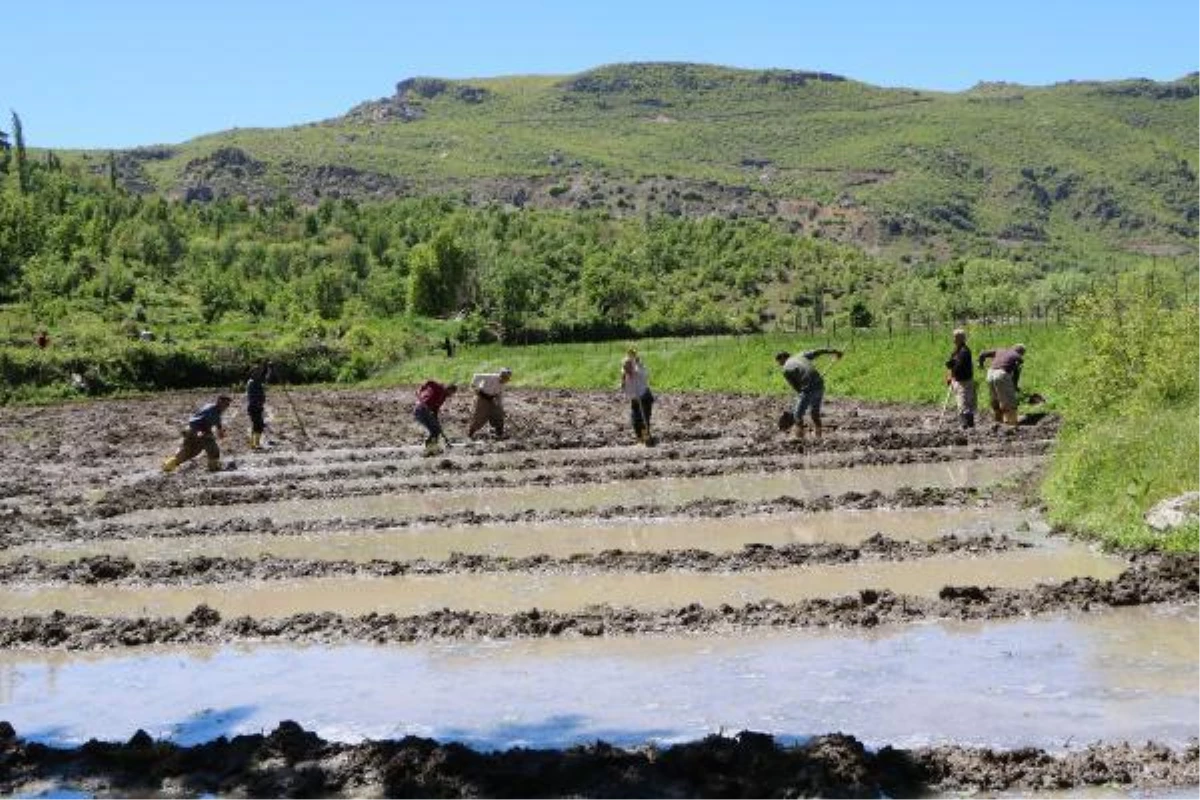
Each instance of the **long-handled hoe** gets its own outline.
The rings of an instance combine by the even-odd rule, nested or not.
[[[945,397],[940,412],[937,417],[926,417],[923,421],[923,427],[927,429],[934,428],[939,428],[944,425],[946,412],[949,406],[949,402],[954,388],[948,384]]]
[[[286,384],[280,383],[280,387],[295,417],[303,438],[306,443],[315,444],[308,434],[306,428],[298,411],[290,393],[287,388]]]

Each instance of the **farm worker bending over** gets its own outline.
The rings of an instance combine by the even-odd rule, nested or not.
[[[440,452],[439,440],[444,434],[439,418],[439,413],[443,404],[457,392],[457,386],[453,383],[445,385],[433,380],[427,380],[417,390],[417,400],[413,413],[414,418],[429,432],[425,442],[425,455],[433,455]]]
[[[813,364],[814,360],[822,355],[831,354],[838,360],[843,356],[842,351],[822,348],[810,351],[794,356],[784,350],[775,355],[776,363],[782,367],[784,377],[797,394],[792,416],[792,420],[795,426],[795,437],[803,440],[804,432],[803,416],[806,411],[810,413],[813,424],[815,437],[819,439],[822,433],[821,410],[824,392],[824,380]]]
[[[986,350],[980,353],[978,360],[979,367],[983,368],[985,360],[991,358],[992,362],[986,376],[991,398],[991,403],[995,421],[1015,426],[1019,423],[1017,411],[1017,394],[1021,368],[1025,351],[1024,345],[1018,343],[1009,349]]]
[[[650,433],[650,422],[654,400],[648,384],[648,371],[642,363],[637,350],[631,347],[626,352],[626,356],[622,363],[622,381],[621,388],[624,396],[630,400],[632,426],[639,442],[648,446],[652,443]]]
[[[962,427],[965,429],[974,427],[974,420],[977,403],[975,382],[973,376],[973,368],[972,353],[966,342],[966,331],[957,328],[953,333],[954,350],[945,364],[947,371],[946,381],[953,390]]]
[[[180,466],[203,451],[207,454],[207,467],[209,471],[220,471],[220,450],[214,435],[214,427],[218,437],[223,438],[222,415],[232,402],[228,395],[220,395],[216,401],[205,405],[192,415],[182,433],[182,441],[175,455],[167,459],[162,466],[165,472],[172,472]]]
[[[504,385],[510,381],[512,373],[509,368],[501,368],[498,373],[479,373],[472,376],[471,385],[476,391],[476,401],[472,420],[468,429],[468,436],[472,437],[486,422],[490,424],[497,438],[504,439],[504,429],[505,417],[502,400]]]
[[[262,444],[262,437],[265,430],[265,382],[271,378],[271,362],[266,362],[252,370],[246,385],[246,395],[247,413],[251,423],[251,431],[249,439],[249,446],[253,449],[259,449]]]

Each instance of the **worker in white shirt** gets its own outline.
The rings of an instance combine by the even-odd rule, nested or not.
[[[496,373],[479,373],[472,376],[471,385],[477,395],[473,416],[468,429],[468,436],[472,437],[488,422],[499,440],[504,438],[505,415],[502,401],[504,386],[510,381],[512,373],[509,368],[502,368]]]

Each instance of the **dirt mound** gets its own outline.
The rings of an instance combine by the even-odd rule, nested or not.
[[[126,557],[97,555],[66,562],[51,562],[27,556],[0,564],[0,583],[151,584],[203,584],[251,580],[282,580],[342,576],[388,576],[507,572],[551,573],[606,572],[656,573],[674,569],[701,572],[735,572],[778,569],[815,564],[844,564],[860,561],[899,561],[959,553],[981,554],[1027,548],[1033,545],[1004,536],[958,537],[951,534],[929,542],[895,540],[877,533],[858,546],[825,543],[780,545],[750,544],[737,551],[716,553],[700,549],[635,552],[616,549],[558,557],[541,554],[519,557],[456,553],[444,560],[415,559],[407,561],[375,559],[369,561],[288,559],[265,555],[258,558],[227,558],[216,556],[198,556],[177,560],[151,560],[136,562]]]
[[[55,781],[103,796],[202,794],[262,797],[333,796],[514,797],[762,797],[837,796],[846,797],[915,796],[931,792],[1022,791],[1110,786],[1141,790],[1194,785],[1197,779],[1197,745],[1175,751],[1161,746],[1093,745],[1082,751],[1053,755],[1034,749],[1007,751],[946,747],[869,751],[855,738],[840,734],[821,735],[796,746],[782,746],[770,735],[745,731],[733,737],[715,736],[666,748],[620,749],[601,742],[559,750],[514,749],[483,753],[455,744],[414,737],[350,745],[328,742],[288,720],[267,735],[237,736],[187,748],[157,740],[139,730],[126,744],[92,741],[78,748],[58,749],[20,740],[9,723],[0,723],[0,792],[12,793],[35,781]]]
[[[1146,556],[1112,581],[1079,578],[1022,589],[1002,589],[987,587],[945,587],[937,598],[903,596],[887,590],[864,590],[855,595],[785,604],[770,600],[710,608],[694,603],[678,608],[647,611],[603,605],[567,612],[532,610],[510,614],[445,609],[413,616],[372,613],[354,618],[330,612],[295,614],[287,617],[257,619],[245,616],[226,620],[202,605],[187,618],[105,618],[61,613],[0,619],[0,648],[52,647],[73,650],[160,644],[211,644],[242,641],[333,642],[355,641],[390,643],[448,639],[463,640],[531,638],[565,636],[637,635],[708,631],[733,631],[753,628],[862,627],[935,619],[995,620],[1058,612],[1080,612],[1127,605],[1195,602],[1200,586],[1200,565],[1194,555]]]

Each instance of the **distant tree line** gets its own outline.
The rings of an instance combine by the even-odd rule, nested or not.
[[[1186,261],[1131,256],[1106,264],[1073,263],[1059,254],[1039,261],[993,253],[924,264],[888,262],[846,245],[795,235],[762,221],[656,216],[618,219],[598,211],[554,211],[470,206],[443,196],[365,204],[346,199],[324,199],[316,207],[300,207],[286,195],[258,205],[237,197],[196,204],[128,193],[116,187],[114,163],[65,165],[51,153],[38,163],[28,160],[20,120],[14,112],[11,131],[0,135],[0,303],[24,307],[35,317],[62,319],[81,306],[120,320],[132,307],[185,309],[207,327],[237,321],[282,329],[303,320],[460,318],[464,338],[513,342],[751,331],[772,327],[913,325],[943,320],[1052,315],[1106,276],[1131,269],[1152,270],[1180,293],[1195,292]]]

